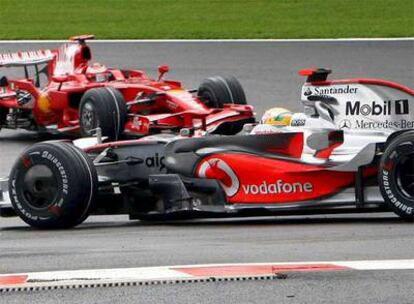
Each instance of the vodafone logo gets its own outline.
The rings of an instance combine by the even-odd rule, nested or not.
[[[217,179],[221,184],[227,196],[230,197],[234,196],[239,190],[240,184],[238,177],[228,164],[222,160],[217,158],[211,158],[211,159],[204,161],[199,167],[197,174],[199,177],[213,179]]]
[[[284,181],[280,179],[273,183],[269,183],[264,181],[260,184],[243,185],[242,187],[245,194],[250,195],[284,194],[297,193],[309,193],[313,192],[313,184],[309,182],[302,183],[298,182],[289,183]]]

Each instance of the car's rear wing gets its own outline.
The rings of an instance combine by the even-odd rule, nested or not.
[[[47,50],[27,51],[22,52],[8,53],[0,54],[0,67],[8,67],[25,66],[42,64],[47,63],[54,59],[55,55],[52,50],[46,49]]]
[[[328,76],[332,71],[333,70],[322,68],[306,68],[308,69],[303,69],[299,71],[299,75],[303,76],[307,76],[306,82],[309,82],[326,81]]]

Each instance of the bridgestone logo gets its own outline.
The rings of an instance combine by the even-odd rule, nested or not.
[[[383,177],[382,175],[384,189],[387,196],[391,203],[397,208],[409,215],[413,214],[413,208],[406,205],[400,202],[394,195],[390,187],[389,186],[389,175],[388,171],[384,170],[383,171]]]
[[[243,185],[242,186],[244,193],[248,195],[269,194],[279,194],[300,193],[308,193],[313,192],[313,186],[310,182],[302,183],[297,182],[293,183],[288,183],[283,181],[279,179],[274,183],[268,183],[265,181],[258,185],[257,184]]]
[[[66,195],[68,194],[69,189],[68,178],[65,169],[59,160],[53,155],[47,151],[43,151],[43,154],[42,152],[41,157],[48,160],[54,164],[59,172],[61,176],[62,188],[62,193]],[[61,201],[60,204],[62,203]]]

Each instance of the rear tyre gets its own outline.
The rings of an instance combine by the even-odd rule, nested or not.
[[[48,143],[40,143],[32,146],[23,152],[12,169],[9,182],[9,189],[12,204],[16,212],[25,222],[34,227],[46,229],[57,229],[73,227],[84,221],[94,207],[94,202],[97,186],[97,173],[91,160],[83,151],[68,143],[60,142],[50,142]]]
[[[225,104],[247,105],[247,102],[244,90],[239,81],[233,76],[213,76],[204,80],[199,87],[198,92],[199,97],[208,108],[223,108]],[[240,132],[247,121],[235,121],[233,122],[226,122],[220,125],[213,133],[227,135],[232,135]]]
[[[414,131],[410,131],[397,136],[393,139],[386,148],[380,162],[379,175],[379,186],[383,197],[388,206],[398,215],[402,218],[408,221],[414,221]]]
[[[245,105],[247,103],[244,91],[239,81],[233,76],[228,76],[224,77],[220,76],[215,76],[205,79],[200,85],[198,90],[198,94],[200,98],[208,107],[213,108],[223,108],[224,104],[228,103],[233,104],[240,104]]]
[[[80,129],[82,137],[87,137],[92,135],[92,129],[101,128],[103,136],[107,136],[111,140],[117,140],[123,133],[127,115],[127,109],[125,101],[122,94],[116,89],[109,87],[97,88],[89,90],[84,94],[81,100],[79,110]]]

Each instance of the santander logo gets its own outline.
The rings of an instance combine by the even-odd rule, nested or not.
[[[200,165],[197,173],[199,177],[213,179],[217,179],[221,184],[227,196],[230,197],[234,196],[239,190],[240,184],[238,177],[228,164],[222,160],[217,158],[212,158],[206,161],[205,161]]]

